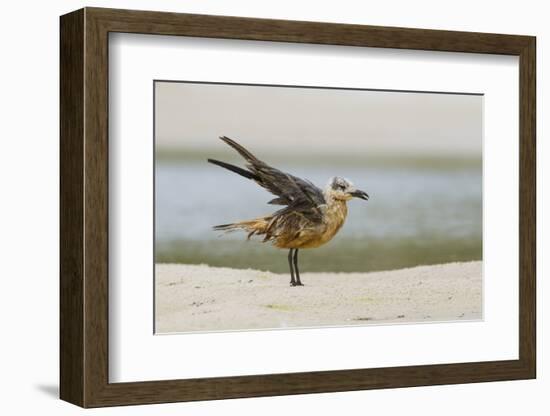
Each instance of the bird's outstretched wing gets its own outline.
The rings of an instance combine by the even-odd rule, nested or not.
[[[280,211],[298,211],[314,216],[322,216],[318,206],[326,203],[322,190],[309,181],[297,177],[279,170],[271,166],[260,160],[242,146],[233,140],[223,135],[220,139],[236,150],[247,162],[245,169],[220,161],[208,159],[209,162],[225,168],[254,181],[277,197],[268,202],[275,205],[286,205],[286,207]]]

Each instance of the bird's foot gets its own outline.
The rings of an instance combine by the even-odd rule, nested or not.
[[[304,286],[303,283],[299,282],[290,282],[290,286]]]

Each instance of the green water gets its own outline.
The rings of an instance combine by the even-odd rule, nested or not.
[[[421,265],[436,264],[459,261],[481,260],[482,256],[481,240],[463,239],[450,240],[441,238],[427,239],[370,240],[368,241],[340,239],[336,238],[331,242],[321,248],[299,251],[301,271],[320,272],[326,271],[343,272],[389,270]],[[156,261],[162,263],[206,264],[219,267],[248,268],[278,272],[288,272],[287,251],[274,248],[266,244],[242,241],[214,241],[202,242],[182,240],[158,246]]]
[[[482,256],[482,176],[481,159],[469,158],[406,158],[396,159],[374,158],[366,162],[352,157],[344,158],[310,157],[276,162],[277,166],[291,173],[311,180],[322,188],[332,175],[348,177],[360,189],[367,191],[371,197],[369,201],[353,200],[349,203],[349,214],[343,228],[333,240],[321,248],[300,251],[301,271],[326,271],[339,272],[386,270],[456,261],[480,260]],[[272,212],[278,208],[265,204],[272,196],[252,182],[207,163],[201,158],[157,157],[155,187],[155,261],[265,270],[276,272],[288,272],[287,252],[256,241],[247,241],[244,233],[221,234],[212,230],[213,225],[251,218]]]

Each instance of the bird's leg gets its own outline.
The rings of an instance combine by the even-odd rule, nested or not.
[[[288,259],[290,269],[291,277],[290,285],[293,286],[297,285],[296,284],[295,278],[294,276],[293,257],[293,250],[295,249],[291,249],[289,250]]]
[[[295,249],[293,259],[294,268],[296,276],[296,285],[299,286],[303,286],[302,282],[301,282],[299,273],[298,264],[298,249]]]

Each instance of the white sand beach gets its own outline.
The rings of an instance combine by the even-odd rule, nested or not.
[[[417,267],[390,271],[363,273],[301,273],[304,287],[289,287],[289,275],[258,271],[211,267],[204,265],[156,264],[156,333],[261,329],[296,327],[336,326],[444,321],[478,320],[482,318],[482,262],[476,261]]]

